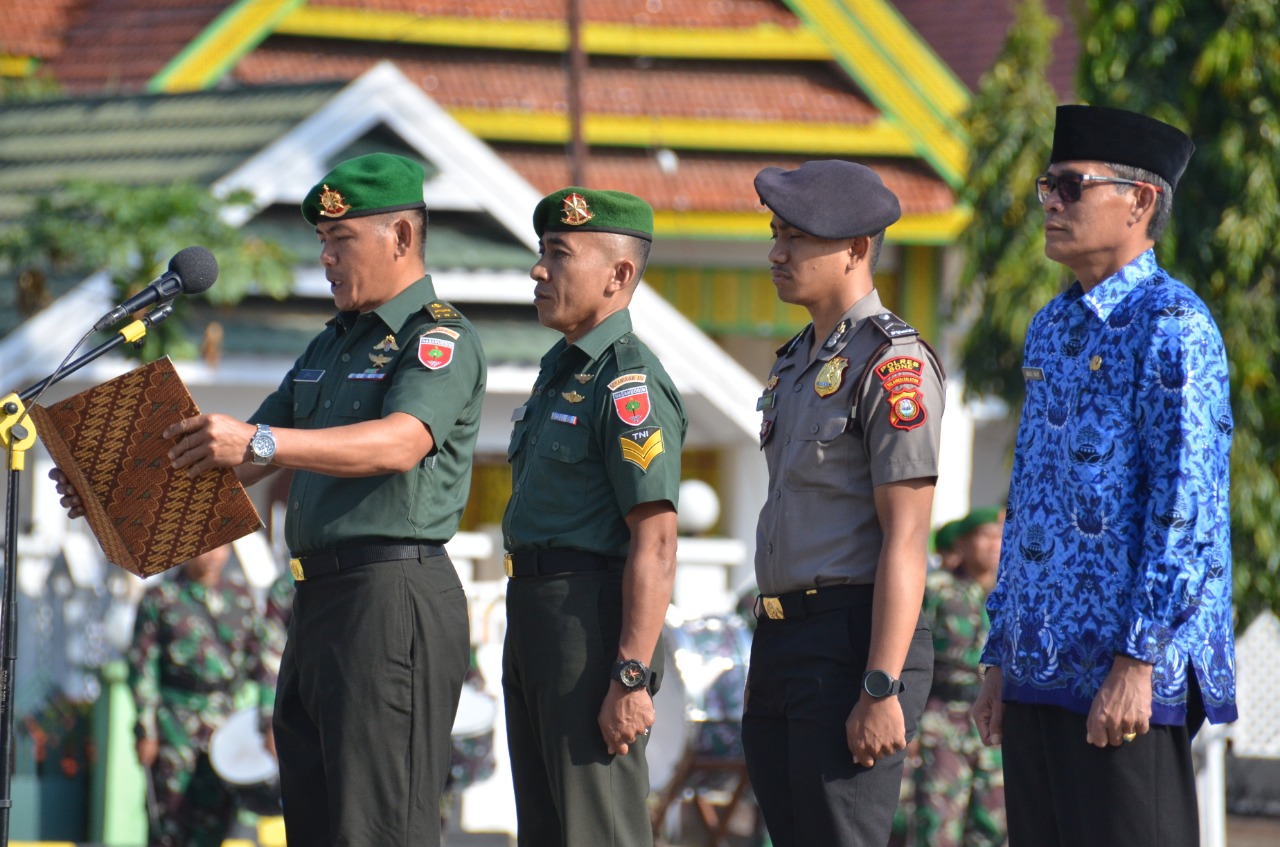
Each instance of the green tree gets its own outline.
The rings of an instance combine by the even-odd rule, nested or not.
[[[1081,19],[1082,47],[1079,88],[1082,101],[1143,112],[1185,129],[1198,147],[1179,185],[1169,233],[1157,250],[1169,271],[1197,291],[1216,316],[1230,358],[1235,429],[1232,454],[1232,513],[1236,598],[1241,626],[1265,608],[1280,609],[1280,404],[1276,373],[1280,366],[1280,334],[1276,299],[1280,246],[1280,9],[1273,0],[1086,0]]]
[[[136,186],[74,180],[59,191],[38,198],[33,209],[18,222],[0,230],[0,268],[19,281],[64,274],[86,275],[99,269],[109,273],[117,301],[126,298],[166,271],[170,256],[189,245],[207,247],[219,261],[218,283],[204,294],[213,302],[227,304],[237,302],[252,288],[271,296],[284,297],[290,289],[295,256],[275,243],[251,236],[223,220],[222,213],[251,203],[247,191],[216,199],[206,188],[188,183]],[[151,329],[141,350],[125,347],[126,353],[147,360],[163,355],[187,358],[195,353],[195,344],[183,322],[185,298],[175,300],[175,316]]]
[[[962,197],[974,210],[973,222],[960,238],[966,261],[962,272],[958,318],[970,328],[961,346],[960,361],[968,394],[994,395],[1007,399],[1015,410],[1021,402],[1023,386],[1020,368],[1023,343],[1033,313],[1062,289],[1064,270],[1045,257],[1041,214],[1032,183],[1043,170],[1049,155],[1057,96],[1046,75],[1051,59],[1051,42],[1060,24],[1046,12],[1043,0],[1024,0],[1018,6],[1006,43],[992,68],[984,75],[964,120],[972,145],[970,171]]]

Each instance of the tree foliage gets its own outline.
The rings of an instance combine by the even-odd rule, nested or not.
[[[1198,147],[1178,187],[1172,222],[1156,251],[1162,265],[1198,292],[1218,320],[1230,359],[1235,430],[1232,455],[1232,521],[1236,602],[1242,627],[1263,608],[1280,609],[1280,399],[1276,375],[1280,365],[1280,330],[1276,296],[1280,241],[1280,12],[1274,0],[1083,0],[1078,7],[1077,31],[1082,35],[1077,97],[1082,102],[1139,111],[1185,129]],[[1000,395],[1018,409],[1023,395],[1018,370],[1029,317],[1059,290],[1064,277],[1042,258],[1041,216],[1029,189],[1030,177],[1048,161],[1054,97],[1042,79],[1049,45],[1042,0],[1024,0],[1000,61],[984,78],[968,119],[975,148],[970,190],[976,217],[962,240],[969,254],[962,291],[976,313],[964,345],[963,361],[969,391]]]
[[[1045,75],[1051,60],[1051,42],[1060,24],[1046,13],[1043,0],[1025,0],[1019,6],[1007,40],[993,67],[985,74],[964,120],[972,142],[972,159],[963,199],[974,208],[974,222],[960,238],[966,263],[961,274],[960,319],[971,328],[961,345],[960,362],[966,381],[966,393],[1001,396],[1017,409],[1022,397],[1023,385],[1020,368],[1023,343],[1033,313],[1061,290],[1064,269],[1045,258],[1042,218],[1032,183],[1048,161],[1057,96]]]
[[[238,302],[250,289],[281,298],[291,289],[294,256],[275,243],[247,235],[221,218],[222,212],[249,204],[251,197],[245,192],[218,199],[203,187],[188,183],[138,186],[76,181],[53,193],[40,197],[31,212],[14,225],[0,231],[0,260],[7,274],[18,280],[66,274],[86,275],[99,270],[109,273],[117,302],[125,299],[165,272],[172,254],[195,244],[209,248],[220,264],[217,284],[202,295],[219,304]],[[178,297],[173,318],[151,329],[141,350],[124,349],[147,361],[162,355],[191,356],[197,348],[181,317],[188,304]]]
[[[1280,9],[1272,0],[1087,0],[1082,16],[1083,52],[1079,78],[1080,96],[1086,102],[1140,111],[1186,129],[1198,147],[1179,185],[1169,236],[1159,248],[1161,262],[1205,299],[1221,327],[1231,365],[1233,407],[1236,425],[1232,454],[1232,511],[1236,596],[1242,624],[1263,608],[1280,609],[1280,399],[1276,376],[1280,363],[1280,333],[1276,300],[1280,250]]]

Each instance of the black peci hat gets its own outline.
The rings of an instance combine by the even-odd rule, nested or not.
[[[1175,127],[1138,113],[1112,108],[1078,105],[1058,106],[1050,163],[1069,161],[1093,161],[1138,167],[1160,176],[1174,189],[1195,149],[1190,138]]]

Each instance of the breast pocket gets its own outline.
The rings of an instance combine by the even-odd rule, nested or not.
[[[556,493],[542,502],[541,507],[554,512],[576,512],[582,507],[588,485],[584,475],[592,471],[584,461],[588,456],[590,445],[590,431],[584,427],[552,423],[543,428],[532,447],[534,454],[533,462],[539,479],[534,491],[550,491]],[[603,467],[597,470],[603,474]]]
[[[845,415],[828,415],[808,420],[794,432],[791,447],[793,453],[787,487],[797,491],[839,492],[848,489],[853,481],[854,450],[861,450],[861,441],[847,434],[848,419]]]
[[[321,393],[321,384],[317,382],[295,382],[293,389],[294,406],[293,411],[295,425],[300,428],[311,428],[312,426]]]
[[[381,417],[382,404],[387,388],[386,381],[362,380],[350,380],[340,389],[334,402],[336,406],[333,412],[334,423],[338,425],[349,424]]]

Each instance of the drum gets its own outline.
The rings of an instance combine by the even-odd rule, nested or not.
[[[209,757],[212,768],[231,789],[243,808],[259,815],[272,816],[281,814],[277,761],[265,748],[263,737],[259,730],[259,710],[254,706],[236,711],[212,734],[209,747]]]
[[[472,685],[464,684],[451,733],[450,769],[446,786],[447,790],[457,792],[493,776],[497,764],[493,748],[497,707],[494,698]]]
[[[655,702],[656,720],[646,751],[652,790],[659,791],[669,784],[682,760],[691,755],[700,763],[743,763],[741,733],[743,703],[750,652],[751,633],[744,620],[736,614],[696,618],[665,626],[663,641],[666,651],[666,670]],[[729,787],[735,776],[728,770],[705,768],[689,773],[685,787],[716,789]]]

